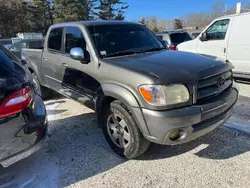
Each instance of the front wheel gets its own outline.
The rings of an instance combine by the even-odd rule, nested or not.
[[[102,116],[102,126],[105,137],[108,143],[113,150],[120,155],[125,157],[129,159],[135,158],[139,156],[145,152],[149,148],[150,142],[144,138],[130,113],[122,106],[121,102],[116,100],[106,107]]]

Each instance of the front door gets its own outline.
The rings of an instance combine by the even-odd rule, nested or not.
[[[48,39],[47,46],[44,51],[42,59],[42,63],[46,81],[50,88],[57,91],[57,92],[61,92],[62,86],[62,82],[63,78],[62,77],[62,73],[63,69],[61,61],[62,51],[63,30],[63,27],[59,27],[61,28],[53,28],[50,32]]]
[[[219,58],[225,60],[226,60],[226,55],[228,36],[228,29],[230,21],[230,19],[223,19],[225,20],[220,20],[216,21],[210,25],[206,31],[205,31],[207,35],[207,39],[206,41],[202,41],[198,39],[197,49],[197,53],[203,55],[214,58]]]
[[[64,54],[61,60],[64,68],[63,73],[63,88],[64,94],[86,104],[94,97],[97,90],[100,85],[98,81],[92,77],[93,74],[94,62],[90,60],[90,62],[86,64],[78,60],[75,60],[70,57],[70,51],[72,48],[79,47],[84,50],[86,56],[89,56],[87,45],[85,41],[83,33],[80,28],[76,27],[66,27],[65,30],[65,37],[64,35],[65,41]]]

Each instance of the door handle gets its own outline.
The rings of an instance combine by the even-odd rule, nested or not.
[[[45,58],[42,59],[47,62],[48,60]]]
[[[63,67],[67,67],[69,66],[65,63],[63,63],[62,65]]]

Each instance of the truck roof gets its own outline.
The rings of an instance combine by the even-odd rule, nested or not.
[[[102,25],[113,25],[130,24],[140,24],[138,23],[125,21],[113,20],[89,20],[87,21],[79,21],[69,22],[65,22],[57,24],[52,25],[52,27],[64,26],[77,25],[82,25],[82,24],[87,26]]]
[[[235,14],[227,15],[216,18],[215,20],[221,19],[226,18],[224,19],[237,16],[241,16],[250,14],[250,12],[243,12],[245,13]]]

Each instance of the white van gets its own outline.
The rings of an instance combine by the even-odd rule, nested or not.
[[[184,51],[196,53],[204,55],[209,57],[221,59],[222,60],[231,62],[235,66],[234,70],[234,76],[244,78],[250,78],[250,13],[245,13],[241,14],[238,14],[221,17],[215,20],[195,39],[191,41],[184,42],[177,46],[178,51]]]

